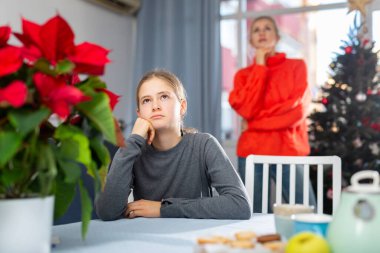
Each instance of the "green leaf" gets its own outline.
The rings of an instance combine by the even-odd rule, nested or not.
[[[83,89],[81,88],[85,89],[83,91],[87,88],[97,89],[100,88],[106,88],[106,86],[105,82],[104,82],[98,77],[93,77],[95,76],[91,77],[90,77],[82,83],[80,88]]]
[[[91,152],[88,139],[79,128],[71,125],[67,126],[68,125],[60,125],[56,130],[54,137],[62,142],[59,148],[59,152],[61,157],[65,159],[79,162],[83,164],[87,167],[91,166]]]
[[[50,63],[47,60],[43,59],[38,59],[34,65],[35,68],[40,71],[44,73],[52,76],[56,76],[57,74],[51,67]]]
[[[40,191],[43,196],[45,196],[51,194],[51,191],[54,180],[57,174],[57,170],[55,157],[51,145],[42,144],[40,146],[39,144],[39,149],[37,165],[38,177],[40,184]]]
[[[87,170],[87,174],[94,178],[94,189],[96,194],[100,191],[101,187],[103,187],[101,179],[98,172],[98,167],[95,161],[93,161],[91,167]]]
[[[57,178],[56,180],[55,197],[54,218],[55,219],[57,219],[65,214],[68,208],[73,200],[75,196],[76,190],[76,184],[68,184],[63,181],[63,178]]]
[[[107,148],[104,144],[103,140],[99,138],[92,138],[90,141],[90,145],[93,150],[98,158],[102,165],[107,166],[110,162],[110,156],[109,152]]]
[[[8,131],[1,131],[0,134],[0,168],[4,166],[16,153],[22,142],[22,137],[18,134],[14,132]]]
[[[81,175],[81,165],[75,162],[62,160],[58,160],[60,166],[65,176],[64,181],[66,183],[76,183],[80,177]]]
[[[110,155],[108,150],[103,141],[99,138],[94,138],[90,140],[90,145],[95,153],[98,159],[101,163],[101,165],[97,171],[98,176],[100,181],[100,188],[103,190],[105,184],[105,180],[108,172],[108,168],[111,158],[110,160]]]
[[[86,236],[88,229],[89,224],[91,219],[92,210],[93,210],[92,206],[92,202],[87,190],[84,186],[82,180],[79,181],[79,185],[81,200],[81,205],[82,225],[82,240],[84,240]]]
[[[92,100],[75,105],[95,126],[99,131],[103,133],[106,139],[111,143],[116,144],[116,138],[114,121],[111,109],[110,110],[109,100],[108,96],[104,92],[100,92],[92,95]]]
[[[100,184],[101,190],[102,191],[103,191],[105,186],[107,174],[108,174],[108,166],[102,166],[98,171],[99,176],[101,185]]]
[[[65,74],[72,73],[73,69],[75,68],[75,64],[72,62],[68,60],[59,60],[57,64],[55,69],[58,74]]]
[[[11,170],[6,169],[6,170],[1,171],[0,176],[0,182],[2,186],[6,188],[11,187],[16,183],[23,179],[25,171],[24,171],[18,167]]]
[[[9,114],[9,118],[12,125],[19,131],[22,136],[24,136],[41,124],[41,122],[49,116],[50,112],[50,110],[46,108],[41,108],[41,109],[37,111],[23,110],[11,111]]]

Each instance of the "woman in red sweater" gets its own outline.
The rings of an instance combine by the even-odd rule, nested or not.
[[[309,154],[310,150],[308,139],[306,118],[308,106],[310,102],[310,93],[307,82],[306,66],[304,60],[286,58],[286,54],[276,52],[275,47],[280,38],[277,26],[273,18],[266,16],[257,17],[252,23],[250,30],[250,43],[255,49],[255,56],[253,64],[238,71],[234,79],[234,87],[229,96],[229,101],[232,107],[243,118],[242,125],[242,133],[237,144],[237,154],[239,158],[239,173],[244,183],[245,175],[245,159],[249,154],[264,155],[295,155],[304,156]],[[255,197],[254,210],[261,210],[261,193],[255,190]],[[259,174],[255,173],[255,185],[262,185],[262,169],[256,168]],[[302,178],[298,176],[302,171],[297,170],[296,187],[302,187]],[[284,172],[283,178],[289,180],[289,167]],[[288,191],[283,191],[283,199],[288,200]],[[296,200],[302,200],[302,191],[296,195]],[[270,177],[275,178],[275,172],[270,168]],[[286,188],[289,183],[285,181],[282,188]]]

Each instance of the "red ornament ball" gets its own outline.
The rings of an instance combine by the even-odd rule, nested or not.
[[[348,47],[344,47],[346,48],[344,49],[346,54],[348,54],[352,53],[353,48],[351,47],[353,46],[346,46]]]

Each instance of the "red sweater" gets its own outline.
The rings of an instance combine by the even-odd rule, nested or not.
[[[248,121],[248,129],[243,132],[238,140],[237,155],[240,157],[245,157],[250,154],[273,155],[308,155],[310,151],[308,140],[307,127],[306,119],[308,106],[310,102],[310,93],[307,82],[306,73],[306,66],[303,60],[297,59],[288,59],[284,53],[279,53],[267,59],[267,66],[254,64],[237,72],[234,79],[234,87],[229,96],[229,102],[239,115]]]

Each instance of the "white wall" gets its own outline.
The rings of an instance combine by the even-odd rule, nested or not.
[[[13,31],[21,32],[21,16],[38,24],[43,24],[50,18],[54,16],[57,12],[69,23],[75,34],[75,44],[87,41],[100,45],[111,50],[109,57],[112,62],[108,64],[105,74],[102,79],[107,82],[108,88],[122,97],[114,112],[116,117],[125,119],[127,114],[126,108],[133,102],[133,95],[129,88],[131,87],[134,59],[134,52],[136,33],[136,18],[131,16],[121,15],[99,6],[84,0],[0,0],[0,26],[5,25],[10,25]]]

